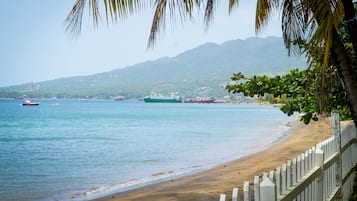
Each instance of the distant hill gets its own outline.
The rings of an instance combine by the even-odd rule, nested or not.
[[[207,43],[190,50],[184,52],[172,58],[166,57],[133,65],[120,69],[88,76],[76,76],[41,82],[0,88],[0,97],[27,94],[28,96],[47,97],[94,97],[109,98],[116,95],[124,95],[130,98],[140,98],[152,92],[161,93],[177,92],[179,95],[192,96],[202,95],[213,96],[218,96],[227,94],[223,87],[229,81],[232,74],[236,72],[242,72],[247,75],[260,74],[283,74],[294,68],[306,68],[306,63],[305,58],[299,57],[289,57],[283,43],[282,38],[274,37],[266,38],[249,38],[245,40],[233,40],[221,44]]]

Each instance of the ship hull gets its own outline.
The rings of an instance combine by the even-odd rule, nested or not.
[[[26,106],[39,106],[39,103],[34,103],[28,104],[24,103],[21,105]]]
[[[31,100],[23,100],[23,101],[22,105],[25,106],[37,106],[40,104],[38,102],[34,102]]]
[[[144,98],[145,103],[146,102],[155,103],[180,103],[183,101],[180,99],[168,99],[152,98]]]

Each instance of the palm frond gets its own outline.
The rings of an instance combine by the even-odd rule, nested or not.
[[[283,37],[285,45],[288,50],[289,54],[292,48],[292,43],[293,41],[303,37],[304,31],[302,23],[302,19],[304,15],[302,15],[303,11],[302,10],[302,4],[299,2],[294,5],[294,1],[292,0],[286,0],[283,5],[282,16],[282,27]]]
[[[148,1],[142,0],[102,0],[104,1],[106,14],[107,16],[110,14],[112,22],[116,22],[117,20],[125,18],[130,15],[142,10],[144,8],[148,5]],[[107,19],[108,21],[108,16]]]
[[[156,37],[157,36],[160,25],[165,22],[165,15],[167,3],[167,0],[159,0],[155,3],[157,3],[153,19],[152,23],[151,30],[149,38],[148,48],[152,46],[155,43]]]
[[[97,27],[99,22],[100,16],[100,14],[98,8],[97,0],[90,0],[90,6],[89,4],[90,12],[91,14],[92,12],[93,23],[94,21],[94,26]]]
[[[217,0],[207,0],[205,9],[204,22],[206,26],[206,30],[207,29],[212,21],[213,21],[215,9],[216,9],[217,5],[220,2]],[[229,0],[229,4],[228,8],[229,14],[231,13],[234,7],[238,7],[239,3],[239,0]]]
[[[278,0],[259,0],[257,2],[256,11],[256,15],[255,24],[256,28],[255,29],[257,34],[259,32],[268,21],[271,16],[272,12],[280,7],[280,1]]]
[[[231,13],[234,7],[238,7],[239,3],[239,0],[229,0],[229,13]]]
[[[329,0],[317,1],[311,0],[306,2],[306,6],[310,7],[311,18],[314,19],[315,26],[312,30],[307,37],[308,40],[311,45],[310,46],[311,49],[316,48],[324,48],[324,56],[323,69],[325,72],[329,64],[329,60],[330,52],[332,46],[333,34],[332,35],[333,30],[338,30],[338,27],[342,21],[344,17],[344,12],[343,5],[342,1],[338,0]]]
[[[332,34],[333,29],[337,29],[343,18],[344,14],[343,4],[341,0],[322,0],[318,1],[314,0],[285,0],[282,9],[282,27],[284,42],[287,49],[295,53],[300,53],[300,47],[294,44],[294,41],[301,40],[306,41],[309,47],[306,49],[307,53],[315,53],[323,51],[325,68],[323,70],[327,68],[329,61],[329,55],[333,39]]]
[[[208,28],[210,22],[212,22],[215,8],[215,4],[216,4],[215,0],[207,0],[205,11],[204,19],[205,25],[206,23],[206,28]]]
[[[68,15],[65,21],[66,25],[66,32],[70,32],[71,36],[74,37],[79,35],[81,31],[82,25],[83,11],[87,1],[89,1],[89,12],[92,17],[95,28],[96,26],[97,28],[101,17],[98,4],[98,0],[76,0],[76,1],[71,11]],[[113,23],[120,19],[126,18],[127,16],[139,11],[143,9],[149,2],[146,0],[103,0],[105,11],[107,24],[109,24],[109,15]]]
[[[174,0],[155,0],[154,3],[155,10],[150,33],[149,40],[147,47],[149,48],[153,47],[156,41],[158,35],[161,29],[165,27],[166,16],[168,13],[171,20],[172,18],[174,22],[178,16],[181,21],[182,22],[188,19],[191,19],[195,7],[199,11],[201,7],[201,0],[184,0],[180,1]]]
[[[75,37],[79,35],[81,31],[82,26],[82,22],[83,12],[85,6],[86,0],[76,0],[76,1],[72,9],[66,18],[65,22],[66,22],[65,32],[69,32],[69,33],[71,37]]]

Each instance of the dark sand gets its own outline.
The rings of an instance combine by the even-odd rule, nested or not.
[[[293,126],[290,130],[290,135],[286,138],[267,149],[258,153],[244,157],[238,160],[226,163],[209,170],[201,172],[196,174],[154,184],[133,190],[114,194],[95,200],[99,201],[157,201],[218,201],[221,193],[226,193],[230,197],[233,187],[238,187],[242,189],[243,182],[249,180],[252,184],[254,176],[259,176],[281,165],[288,160],[290,160],[309,149],[317,143],[331,136],[331,125],[329,117],[315,122],[311,122],[308,126],[300,122],[295,122]]]

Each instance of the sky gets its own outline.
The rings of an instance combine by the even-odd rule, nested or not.
[[[95,29],[91,20],[88,16],[84,16],[81,36],[74,39],[65,31],[65,19],[76,0],[58,0],[54,1],[42,0],[18,0],[16,1],[5,1],[1,3],[3,8],[0,14],[0,87],[48,80],[72,76],[96,74],[167,56],[173,57],[185,51],[196,47],[207,42],[222,43],[226,41],[237,39],[243,39],[256,36],[260,37],[275,36],[281,37],[281,28],[279,17],[275,15],[261,33],[255,35],[255,11],[256,1],[248,0],[240,0],[237,8],[229,15],[227,6],[222,0],[219,8],[217,8],[214,19],[208,30],[206,30],[201,17],[195,16],[195,20],[182,23],[176,19],[175,23],[167,21],[165,28],[160,33],[154,48],[148,50],[147,45],[153,13],[153,9],[149,8],[115,24],[107,26],[104,18],[98,29]],[[84,11],[88,15],[88,6]],[[101,16],[105,16],[103,8]]]

